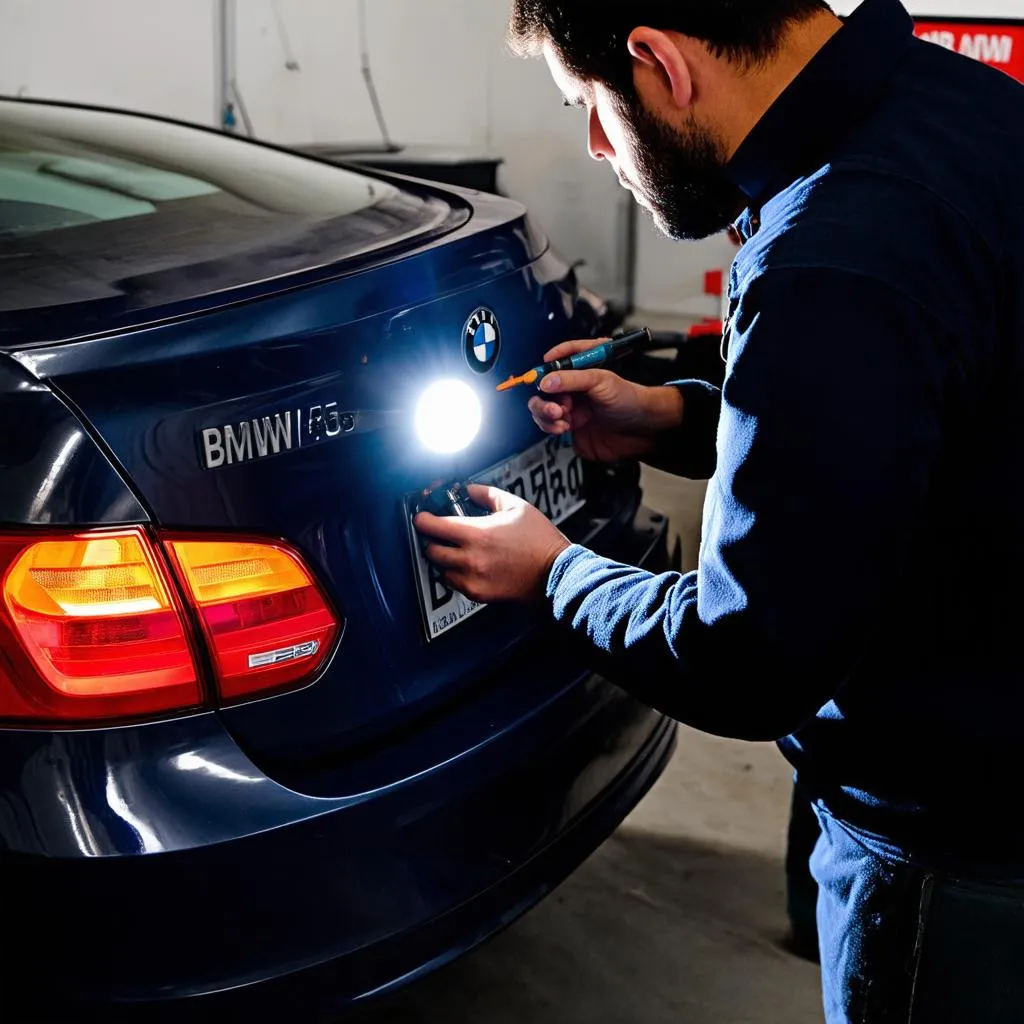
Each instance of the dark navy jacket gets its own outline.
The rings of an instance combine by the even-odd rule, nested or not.
[[[581,640],[606,676],[685,723],[729,737],[778,741],[811,797],[882,852],[929,862],[1024,864],[1024,472],[1024,88],[1006,75],[913,37],[912,21],[896,0],[867,0],[756,126],[729,166],[751,203],[738,225],[747,239],[732,268],[726,381],[723,392],[684,382],[684,425],[659,448],[660,463],[680,474],[710,479],[698,572],[654,577],[573,546],[556,562],[548,592],[556,620]]]

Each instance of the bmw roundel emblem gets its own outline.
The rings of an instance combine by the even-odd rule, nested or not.
[[[464,351],[469,366],[478,373],[486,373],[493,369],[499,357],[501,346],[501,332],[496,316],[491,310],[481,307],[474,312],[466,324],[463,337]]]

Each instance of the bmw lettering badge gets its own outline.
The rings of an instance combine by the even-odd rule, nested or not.
[[[481,307],[472,314],[465,327],[463,339],[465,356],[470,367],[475,371],[482,374],[487,373],[493,369],[499,357],[501,345],[501,332],[496,316],[491,310]]]

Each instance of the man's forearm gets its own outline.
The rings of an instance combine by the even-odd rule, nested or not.
[[[685,404],[682,393],[677,387],[666,385],[667,386],[649,388],[646,398],[649,404],[648,411],[648,416],[652,429],[660,435],[668,431],[678,430],[682,426]]]
[[[649,389],[650,410],[649,421],[656,432],[655,444],[651,451],[642,458],[643,462],[656,468],[692,479],[708,479],[714,472],[716,461],[716,437],[721,404],[721,391],[702,381],[685,381],[663,387]]]

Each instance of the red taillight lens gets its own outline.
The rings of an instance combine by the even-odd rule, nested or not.
[[[339,631],[339,622],[298,556],[283,544],[248,541],[197,540],[178,538],[167,541],[189,597],[197,608],[214,662],[217,689],[224,699],[233,700],[279,689],[311,678],[329,658]]]
[[[274,542],[173,539],[166,542],[170,565],[143,528],[50,535],[0,536],[0,579],[3,583],[0,622],[0,720],[69,722],[142,717],[200,707],[204,702],[194,649],[200,641],[189,628],[180,597],[191,602],[207,641],[217,692],[224,700],[236,700],[305,683],[326,663],[340,632],[340,623],[297,554],[283,544]],[[168,571],[179,576],[177,588]]]
[[[7,621],[0,620],[0,718],[22,719],[87,720],[137,716],[198,706],[203,698],[184,620],[145,531],[137,529],[77,534],[42,540],[29,536],[0,538],[0,571],[5,570],[2,589]]]

